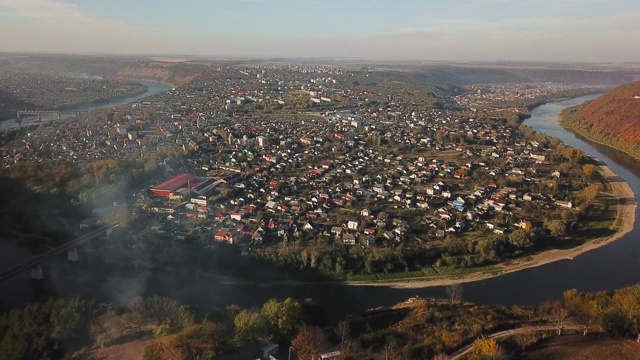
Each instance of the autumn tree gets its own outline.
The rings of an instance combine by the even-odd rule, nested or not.
[[[514,336],[514,340],[516,344],[520,347],[522,351],[526,351],[526,349],[538,342],[540,338],[540,335],[534,332],[524,332],[518,334]]]
[[[101,314],[92,321],[90,328],[90,332],[97,346],[104,347],[109,345],[120,337],[123,333],[125,329],[125,325],[123,319],[118,316],[114,309],[110,309]]]
[[[592,164],[586,164],[582,166],[582,170],[585,180],[585,181],[589,181],[592,177],[592,176],[596,169],[596,166]]]
[[[171,325],[176,325],[174,322],[178,319],[178,305],[176,301],[172,299],[165,297],[154,295],[147,300],[146,307],[149,315],[156,325],[160,325],[166,322],[174,323]]]
[[[470,359],[493,360],[497,360],[506,359],[507,357],[505,352],[498,344],[494,339],[481,339],[476,340],[473,344]]]
[[[132,298],[128,305],[127,304],[126,317],[127,319],[140,330],[147,318],[147,314],[145,301],[139,296],[135,296],[137,297]]]
[[[623,316],[627,323],[626,326],[636,337],[636,341],[640,343],[640,285],[617,290],[612,297],[612,302],[615,309]]]
[[[599,183],[595,183],[590,185],[589,185],[582,190],[580,194],[580,197],[584,199],[587,204],[592,204],[600,193],[603,186]]]
[[[162,344],[161,344],[157,342],[152,342],[146,346],[140,360],[162,360],[162,357],[165,350]]]
[[[312,326],[305,326],[300,329],[297,335],[292,341],[291,345],[294,349],[296,354],[300,360],[313,360],[318,357],[328,346],[329,343],[327,338],[323,331],[318,327]]]
[[[218,323],[206,322],[205,323],[193,326],[178,334],[171,344],[176,350],[181,360],[207,360],[213,358],[223,351],[229,348],[229,337],[223,325]]]
[[[575,289],[564,291],[563,298],[564,304],[568,311],[570,316],[579,324],[583,327],[583,335],[586,336],[590,328],[598,322],[599,318],[599,308],[597,300],[590,294],[583,294]]]

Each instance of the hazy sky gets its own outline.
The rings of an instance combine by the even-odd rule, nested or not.
[[[197,0],[0,0],[0,51],[163,54],[188,54],[218,57],[351,57],[373,59],[468,60],[549,60],[572,61],[640,61],[640,1],[636,0]]]

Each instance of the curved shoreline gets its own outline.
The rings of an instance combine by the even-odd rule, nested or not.
[[[635,194],[626,181],[619,181],[620,177],[616,174],[606,165],[601,165],[598,169],[603,178],[607,181],[611,188],[610,194],[618,199],[616,219],[610,228],[618,230],[613,234],[606,237],[596,238],[576,247],[568,249],[556,249],[544,251],[521,259],[510,260],[496,265],[497,271],[473,272],[462,275],[444,275],[440,278],[436,277],[421,277],[400,279],[393,281],[386,280],[372,281],[346,281],[324,282],[309,282],[293,280],[284,280],[268,282],[262,282],[255,285],[264,286],[298,286],[318,284],[333,284],[347,286],[376,286],[403,289],[415,289],[469,283],[488,279],[527,269],[541,266],[558,261],[571,260],[587,252],[609,244],[620,239],[633,230],[637,205]],[[253,281],[248,281],[225,276],[216,275],[217,278],[228,284],[253,284]]]
[[[408,289],[450,285],[477,281],[495,277],[522,270],[540,266],[561,260],[570,260],[582,254],[613,242],[621,238],[632,230],[634,226],[637,204],[635,200],[635,194],[629,185],[623,181],[610,181],[619,178],[608,166],[604,165],[599,167],[599,171],[611,187],[611,194],[618,199],[617,215],[612,228],[617,228],[616,233],[607,237],[597,238],[581,245],[570,249],[557,249],[545,251],[522,260],[516,260],[496,265],[501,271],[494,273],[471,273],[467,275],[444,277],[440,279],[426,279],[416,278],[415,280],[405,279],[396,282],[384,281],[378,282],[374,281],[366,282],[345,282],[344,285],[355,286],[384,286]]]
[[[564,128],[570,132],[583,138],[590,142],[605,146],[615,150],[623,153],[635,159],[640,161],[640,155],[631,153],[618,147],[617,146],[594,139],[585,134],[581,133],[578,129],[567,125],[568,124],[562,122],[561,118],[559,117],[558,123]]]

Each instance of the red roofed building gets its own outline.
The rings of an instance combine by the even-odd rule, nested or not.
[[[222,242],[226,242],[233,245],[234,241],[233,236],[231,232],[227,231],[221,230],[214,235],[214,240]]]
[[[166,181],[151,189],[151,193],[157,196],[161,196],[168,197],[172,195],[178,189],[186,187],[190,185],[193,186],[198,178],[197,176],[186,174],[180,174]]]

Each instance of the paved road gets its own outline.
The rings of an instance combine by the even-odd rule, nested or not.
[[[545,331],[556,331],[558,327],[552,326],[534,326],[530,327],[524,327],[502,331],[491,334],[485,337],[485,339],[494,339],[525,333]],[[449,356],[449,360],[455,360],[459,359],[466,354],[471,351],[473,347],[473,343],[472,343],[458,350]],[[576,325],[568,325],[563,327],[563,330],[581,330],[582,328]]]
[[[107,229],[121,225],[119,224],[105,226],[80,236],[73,240],[66,243],[65,244],[30,259],[19,265],[0,273],[0,282],[1,282],[14,276],[23,271],[28,270],[32,267],[37,265],[47,260],[52,257],[62,253],[70,249],[104,234]]]

